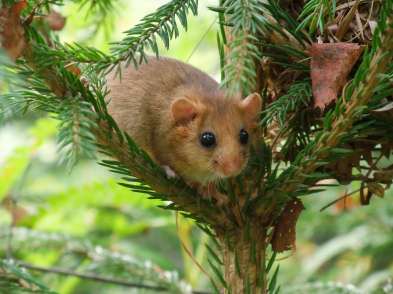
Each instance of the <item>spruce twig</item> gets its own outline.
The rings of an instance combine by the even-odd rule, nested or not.
[[[101,65],[109,71],[117,67],[117,70],[120,71],[120,63],[125,62],[128,66],[132,61],[135,67],[147,60],[145,51],[149,48],[158,56],[159,52],[157,41],[158,36],[161,39],[165,47],[169,49],[169,43],[172,38],[180,36],[177,21],[177,19],[186,30],[188,26],[187,13],[191,10],[195,16],[198,10],[198,0],[172,0],[172,1],[158,8],[156,12],[148,15],[143,18],[140,23],[131,29],[125,32],[126,37],[119,42],[114,44],[112,48],[112,52],[116,59],[110,63],[105,63]]]
[[[282,174],[278,187],[269,192],[268,198],[274,197],[275,194],[283,194],[288,196],[295,191],[316,168],[320,166],[319,163],[328,157],[332,149],[342,142],[347,133],[351,128],[354,122],[359,118],[367,104],[373,96],[374,91],[380,81],[380,75],[385,73],[392,59],[393,41],[393,19],[391,15],[393,6],[392,4],[387,4],[385,15],[381,17],[379,24],[380,31],[376,33],[373,42],[373,48],[369,54],[364,57],[363,62],[354,80],[354,86],[350,87],[351,93],[344,92],[342,100],[337,104],[335,112],[326,115],[329,119],[325,118],[326,124],[325,129],[316,136],[316,141],[309,144],[302,153],[299,154],[293,165]],[[263,213],[263,207],[257,209],[257,213]]]
[[[46,98],[54,100],[52,104],[67,98],[63,94],[70,93],[89,103],[93,104],[98,116],[101,120],[99,127],[93,130],[96,135],[97,139],[107,152],[119,160],[119,164],[109,164],[108,167],[129,177],[136,176],[146,184],[150,186],[150,188],[134,185],[125,184],[125,186],[139,192],[146,193],[153,197],[168,201],[174,201],[167,208],[178,210],[186,211],[190,217],[196,218],[212,225],[216,225],[221,227],[228,223],[228,219],[224,211],[219,208],[214,206],[209,199],[204,198],[186,184],[180,179],[173,180],[167,179],[165,174],[131,139],[121,132],[106,110],[105,93],[92,92],[82,84],[76,76],[66,71],[60,71],[46,62],[47,66],[43,69],[39,62],[41,59],[37,55],[42,51],[35,52],[37,47],[29,43],[23,55],[30,66],[34,69],[38,69],[42,79],[48,83],[50,89],[45,89],[45,91],[51,90],[53,93]],[[58,66],[60,56],[56,55],[53,64]],[[71,78],[71,82],[64,82]]]
[[[67,270],[62,268],[52,267],[49,268],[35,265],[21,261],[17,260],[16,263],[20,267],[32,270],[46,273],[50,273],[59,275],[76,277],[80,279],[89,280],[97,282],[110,284],[122,286],[130,288],[140,289],[151,290],[158,292],[167,292],[169,289],[165,287],[161,286],[148,285],[146,284],[129,282],[125,280],[114,278],[110,278],[98,275],[86,273],[82,273],[76,272],[72,270]],[[190,293],[197,294],[209,294],[209,292],[199,291],[194,290]]]

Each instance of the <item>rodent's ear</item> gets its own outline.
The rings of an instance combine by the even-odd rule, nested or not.
[[[198,112],[197,106],[194,102],[189,99],[185,98],[177,98],[172,102],[171,106],[171,110],[172,116],[173,118],[176,123],[187,123],[191,121],[197,116]]]
[[[259,112],[260,114],[262,104],[262,100],[261,96],[257,93],[253,93],[248,96],[240,102],[240,108],[248,119],[251,121],[257,119]]]

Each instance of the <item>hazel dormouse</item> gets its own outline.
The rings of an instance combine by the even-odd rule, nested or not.
[[[142,65],[137,69],[131,66],[122,69],[121,80],[112,73],[107,77],[109,92],[109,98],[108,110],[121,129],[127,132],[133,140],[149,154],[155,162],[164,167],[169,176],[179,176],[189,183],[193,183],[204,186],[223,178],[237,176],[247,164],[250,150],[250,143],[257,124],[257,118],[261,108],[261,97],[256,92],[243,99],[239,96],[228,96],[219,86],[217,82],[206,74],[192,66],[173,59],[161,58],[148,58],[148,63]]]

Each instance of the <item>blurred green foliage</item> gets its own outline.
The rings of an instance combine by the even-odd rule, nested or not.
[[[177,225],[174,213],[157,208],[160,202],[147,199],[118,185],[115,177],[92,161],[84,160],[71,170],[64,168],[59,162],[55,139],[56,121],[35,114],[23,118],[9,117],[0,128],[0,250],[0,258],[12,256],[28,263],[48,267],[64,268],[79,272],[87,272],[139,283],[151,284],[171,288],[170,293],[180,293],[192,288],[210,291],[209,279],[194,263],[199,262],[208,272],[207,260],[208,253],[204,244],[210,240],[193,223],[180,217]],[[357,195],[344,207],[335,205],[320,213],[319,209],[344,193],[344,189],[355,190],[358,186],[331,189],[327,192],[304,197],[306,209],[298,224],[296,252],[277,257],[280,267],[278,282],[285,293],[393,293],[393,213],[392,192],[385,193],[385,199],[373,198],[370,206],[360,207],[356,201]],[[124,1],[116,1],[114,13],[103,20],[89,18],[87,5],[80,11],[77,5],[66,6],[66,10],[62,12],[67,18],[67,24],[60,36],[65,41],[79,41],[108,51],[107,42],[119,39],[121,33],[164,1]],[[217,26],[214,13],[205,8],[216,1],[201,1],[200,18],[190,17],[189,31],[173,42],[170,50],[164,54],[186,61],[206,71],[218,79],[219,73],[219,60],[215,42]],[[58,293],[132,293],[129,288],[52,274],[32,272]],[[193,252],[193,260],[184,249],[182,243]],[[134,290],[141,293],[149,290]]]

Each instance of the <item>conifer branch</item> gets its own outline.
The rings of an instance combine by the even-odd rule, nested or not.
[[[74,166],[80,158],[95,158],[96,151],[95,144],[95,138],[91,130],[97,128],[96,119],[90,110],[91,105],[87,102],[83,101],[80,97],[70,97],[62,102],[59,106],[59,109],[57,119],[60,121],[58,139],[59,137],[59,149],[62,151],[64,160],[70,167]]]
[[[114,278],[109,278],[93,274],[76,272],[73,270],[68,270],[60,268],[54,267],[49,268],[35,265],[20,261],[17,261],[18,266],[35,271],[50,273],[67,276],[71,276],[76,277],[81,279],[90,280],[103,283],[107,283],[122,286],[133,288],[141,289],[152,290],[159,292],[167,291],[168,289],[164,287],[137,283],[130,282]]]
[[[24,57],[26,61],[26,71],[37,71],[29,83],[34,87],[21,89],[19,95],[24,98],[20,102],[26,105],[35,105],[38,109],[58,114],[61,105],[65,105],[74,99],[78,99],[78,103],[87,103],[91,106],[89,112],[82,115],[89,120],[80,121],[78,126],[90,126],[89,133],[80,133],[83,137],[78,136],[77,138],[87,139],[84,150],[90,151],[94,149],[90,143],[92,139],[90,132],[95,135],[100,145],[101,152],[118,160],[103,161],[103,165],[123,176],[125,182],[121,184],[134,191],[146,194],[153,198],[157,198],[172,202],[165,208],[186,212],[188,216],[208,224],[219,227],[224,226],[229,221],[225,212],[220,208],[215,206],[211,199],[204,198],[195,190],[191,188],[181,179],[168,179],[163,169],[153,162],[147,154],[135,144],[129,136],[121,131],[106,109],[106,97],[107,92],[104,88],[104,77],[98,78],[94,81],[92,77],[88,87],[83,84],[78,76],[64,68],[68,60],[62,60],[60,55],[47,55],[48,59],[43,62],[40,56],[40,50],[35,51],[39,46],[28,44],[24,52]],[[76,132],[67,132],[63,133],[71,135],[61,141],[67,143],[74,142]],[[66,107],[66,112],[61,112],[66,118],[76,113]],[[98,123],[91,121],[94,117],[98,118]],[[70,152],[71,157],[75,154]],[[78,148],[84,146],[80,144]]]
[[[224,30],[221,30],[221,38],[227,46],[228,52],[223,70],[225,74],[223,81],[223,86],[229,89],[230,93],[248,93],[256,90],[257,69],[260,65],[259,63],[265,54],[262,50],[262,45],[271,43],[293,52],[298,51],[296,55],[303,52],[308,42],[309,37],[301,31],[297,31],[297,22],[288,14],[273,0],[228,0],[221,3],[222,7],[210,8],[221,15],[224,11],[226,18],[226,25],[231,28],[231,33],[227,42]]]
[[[150,49],[158,56],[159,52],[157,40],[157,36],[161,39],[165,47],[169,49],[169,42],[173,37],[177,38],[179,35],[178,20],[185,30],[188,26],[187,15],[190,10],[195,15],[197,15],[198,9],[198,0],[172,0],[172,1],[158,8],[155,12],[144,17],[141,22],[131,29],[125,32],[126,37],[119,42],[114,44],[112,48],[112,52],[116,59],[111,63],[104,63],[100,65],[110,71],[115,67],[120,70],[119,64],[125,61],[127,65],[133,62],[135,67],[147,60],[145,50]]]
[[[310,99],[312,96],[311,84],[310,80],[305,80],[303,81],[296,82],[289,87],[288,92],[284,95],[280,97],[275,101],[270,104],[267,109],[262,112],[261,117],[262,115],[261,126],[266,127],[274,121],[278,121],[280,128],[285,126],[287,122],[288,115],[294,112],[296,112],[302,107],[306,107],[311,103]]]
[[[231,38],[228,42],[228,47],[229,54],[227,54],[226,61],[224,66],[225,78],[223,82],[224,87],[228,88],[231,93],[242,93],[252,91],[256,84],[256,61],[260,59],[261,55],[257,44],[258,34],[262,33],[262,28],[267,26],[267,22],[264,16],[264,11],[259,0],[229,0],[225,2],[225,13],[227,17],[227,22],[232,26],[231,31]]]
[[[307,28],[310,34],[314,34],[317,29],[319,29],[320,33],[323,34],[325,29],[325,25],[328,21],[334,17],[336,8],[336,0],[309,0],[305,5],[300,15],[299,14],[299,18],[304,20],[298,25],[297,30],[301,30]]]
[[[0,259],[0,293],[29,293],[52,294],[56,293],[52,291],[41,282],[27,272],[21,269],[11,260],[4,260]]]
[[[24,228],[12,228],[14,250],[17,255],[28,250],[53,250],[86,262],[86,266],[79,268],[80,278],[93,279],[96,277],[99,279],[103,278],[102,282],[115,283],[118,281],[131,287],[136,283],[137,286],[142,279],[144,284],[153,285],[165,289],[169,292],[179,293],[183,290],[189,288],[189,285],[182,280],[176,271],[170,271],[164,270],[155,264],[141,260],[131,255],[112,251],[94,244],[83,238],[76,238],[64,234],[43,232]],[[42,268],[42,271],[51,272],[58,270],[65,273],[64,275],[73,275],[74,271],[68,270],[59,264],[52,268]],[[8,259],[8,263],[5,259],[4,264],[24,265],[23,260],[18,260]],[[0,245],[3,238],[5,234],[0,233]],[[116,279],[120,274],[123,278],[121,279]],[[0,258],[0,270],[2,261]],[[33,267],[36,265],[27,264]]]
[[[110,29],[114,26],[116,17],[116,13],[122,2],[118,0],[74,0],[74,2],[79,2],[79,10],[82,10],[84,7],[88,7],[86,14],[86,18],[90,20],[92,25],[94,25],[94,30],[93,28],[92,32],[88,35],[93,36],[98,32],[100,28],[105,28],[109,27]]]
[[[375,89],[381,81],[382,76],[387,70],[393,59],[393,3],[389,2],[385,2],[381,11],[381,15],[370,52],[363,57],[363,62],[357,72],[351,85],[347,87],[343,94],[342,100],[337,103],[335,110],[325,115],[324,122],[324,129],[317,134],[315,141],[310,143],[297,157],[291,166],[280,175],[274,189],[270,190],[264,197],[258,200],[267,204],[266,200],[280,197],[277,201],[285,203],[285,199],[287,199],[300,188],[305,181],[313,177],[313,172],[319,167],[325,164],[322,162],[335,153],[334,148],[347,139],[347,135],[356,120],[360,118],[370,100],[372,99]],[[264,204],[257,208],[258,213],[264,212]]]
[[[17,261],[18,266],[35,271],[47,273],[51,273],[60,275],[76,277],[81,279],[94,281],[104,283],[127,287],[131,288],[140,289],[151,290],[157,292],[167,292],[171,290],[166,287],[162,286],[147,285],[147,284],[129,282],[125,280],[114,278],[110,278],[93,274],[76,272],[72,270],[68,270],[60,268],[54,267],[49,268],[30,264],[22,261]],[[191,293],[196,294],[210,294],[207,292],[193,290]]]
[[[98,63],[103,64],[110,64],[116,60],[112,57],[93,47],[84,46],[80,44],[76,43],[70,44],[62,44],[57,42],[51,47],[47,46],[44,44],[40,44],[34,47],[36,54],[37,61],[41,64],[47,63],[49,61],[57,63],[61,63],[72,64],[72,63],[93,65]]]
[[[211,225],[216,225],[224,227],[229,221],[223,210],[217,207],[209,200],[199,194],[180,179],[168,179],[163,170],[159,167],[139,148],[135,145],[127,135],[115,135],[114,130],[110,131],[110,124],[103,123],[96,131],[97,139],[105,153],[117,159],[117,162],[108,161],[104,161],[103,165],[108,167],[115,171],[116,169],[134,184],[130,184],[124,183],[123,186],[128,187],[135,191],[149,194],[153,198],[157,198],[173,202],[166,207],[169,209],[188,212],[190,217],[195,218]],[[150,188],[141,186],[135,178],[129,178],[134,176],[144,183],[148,184]]]
[[[191,11],[193,15],[197,15],[198,9],[198,0],[172,0],[172,1],[158,8],[155,12],[144,17],[139,24],[125,32],[126,37],[122,40],[113,44],[111,49],[112,55],[110,56],[97,49],[79,44],[64,44],[56,43],[52,49],[44,44],[40,44],[34,49],[37,53],[36,55],[42,62],[55,61],[61,61],[70,63],[75,62],[75,63],[94,64],[100,70],[104,69],[108,72],[115,69],[121,71],[120,63],[124,62],[128,66],[131,62],[136,68],[143,62],[147,61],[146,50],[151,49],[158,58],[159,53],[158,40],[159,38],[167,49],[169,45],[170,40],[179,36],[179,22],[185,30],[188,26],[187,14]],[[105,1],[102,5],[91,3],[91,7],[103,14],[114,5]],[[88,0],[82,0],[80,5],[84,6],[91,2]]]

